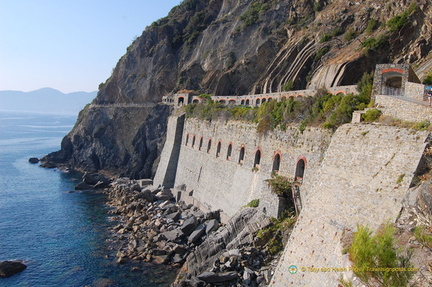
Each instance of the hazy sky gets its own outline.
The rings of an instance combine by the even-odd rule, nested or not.
[[[0,90],[11,90],[30,91],[45,87],[55,88],[65,93],[77,91],[94,91],[98,89],[98,85],[109,77],[119,58],[125,54],[127,48],[136,36],[140,36],[143,30],[154,21],[167,15],[171,8],[179,4],[182,0],[0,0]]]

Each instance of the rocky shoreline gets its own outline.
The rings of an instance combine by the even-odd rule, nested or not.
[[[109,213],[115,216],[119,223],[111,228],[112,236],[107,242],[117,249],[115,261],[119,264],[131,262],[144,262],[169,265],[175,268],[181,268],[176,280],[171,286],[265,286],[269,283],[277,260],[267,252],[255,247],[255,241],[254,232],[270,224],[269,220],[263,220],[263,215],[258,213],[257,209],[247,208],[239,212],[238,216],[225,225],[220,222],[219,211],[205,213],[192,205],[188,205],[181,201],[176,203],[171,190],[165,190],[160,186],[156,188],[151,180],[132,180],[125,178],[110,179],[98,174],[83,174],[83,182],[77,185],[76,189],[101,189],[109,198],[108,204],[113,208]],[[256,230],[249,230],[250,226],[256,226]]]

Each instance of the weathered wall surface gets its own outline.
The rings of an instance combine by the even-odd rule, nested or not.
[[[405,91],[404,95],[407,97],[420,101],[423,101],[423,99],[425,91],[425,85],[417,83],[407,82],[405,85]]]
[[[347,255],[343,255],[340,240],[345,229],[355,230],[358,223],[375,229],[387,220],[394,221],[400,212],[402,199],[410,184],[425,147],[428,132],[416,132],[396,127],[358,124],[347,124],[338,129],[332,139],[319,172],[309,175],[301,188],[305,198],[302,212],[276,270],[270,286],[337,286],[339,277],[351,277],[350,271],[343,271],[343,267],[348,270],[350,265]],[[288,273],[288,268],[292,265],[296,265],[299,271],[295,274]],[[335,268],[342,268],[338,272]]]
[[[432,121],[432,109],[426,102],[412,101],[404,97],[398,97],[382,95],[376,95],[376,100],[377,108],[381,110],[383,114],[406,121],[419,122],[427,120]]]
[[[256,126],[236,121],[224,122],[206,122],[193,119],[186,119],[176,174],[175,186],[185,185],[187,193],[193,190],[193,197],[210,210],[220,209],[229,216],[233,216],[239,209],[253,199],[260,198],[260,208],[265,210],[269,216],[276,216],[278,200],[270,191],[265,180],[270,178],[273,167],[273,163],[276,153],[280,156],[279,174],[294,178],[297,161],[302,158],[306,163],[304,178],[315,172],[331,139],[331,133],[325,130],[313,128],[306,129],[302,135],[296,127],[290,127],[285,131],[270,132],[266,135],[260,136],[256,133]],[[259,149],[261,156],[258,170],[253,170],[256,154]],[[239,162],[240,152],[244,147],[244,160]],[[231,156],[227,156],[229,144],[232,146]],[[216,156],[219,142],[220,146],[219,156]],[[164,173],[162,166],[157,174]],[[172,134],[169,127],[168,138]],[[159,180],[155,180],[155,184],[160,184]]]
[[[167,135],[165,143],[161,154],[156,173],[154,178],[154,182],[162,185],[166,188],[170,188],[174,187],[174,185],[180,150],[182,139],[184,124],[185,115],[172,115],[168,118],[167,127]]]

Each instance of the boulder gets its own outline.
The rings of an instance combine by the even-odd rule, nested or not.
[[[147,201],[151,203],[155,201],[155,197],[152,192],[152,191],[148,189],[144,189],[146,190],[143,190],[134,197],[137,199],[142,199]]]
[[[204,233],[205,231],[205,226],[201,224],[191,233],[188,239],[188,243],[194,243],[198,241]]]
[[[188,236],[194,231],[198,224],[198,223],[197,219],[193,216],[184,221],[181,227],[181,231],[187,236]]]
[[[217,230],[219,226],[219,222],[215,219],[212,219],[205,223],[206,227],[206,234],[208,234],[213,231],[216,231]]]
[[[238,278],[237,272],[233,271],[229,272],[218,273],[210,272],[204,272],[197,276],[197,278],[208,283],[220,283],[230,281]]]
[[[80,183],[75,186],[75,190],[90,190],[94,189],[93,186],[90,185],[84,182],[82,182]]]
[[[177,229],[173,229],[175,230],[168,231],[161,234],[168,240],[172,242],[175,242],[181,240],[182,236],[183,236],[183,232]]]
[[[82,181],[87,184],[92,185],[97,185],[100,187],[105,187],[109,185],[110,181],[109,179],[104,176],[100,174],[94,173],[85,173],[82,178]]]
[[[39,159],[34,157],[30,158],[29,159],[29,163],[34,164],[35,164],[39,163]]]
[[[152,186],[153,184],[153,180],[151,179],[142,179],[138,180],[138,182],[140,187]]]
[[[5,261],[0,263],[0,278],[6,278],[11,276],[17,273],[21,272],[27,268],[27,266],[21,262],[19,261]]]

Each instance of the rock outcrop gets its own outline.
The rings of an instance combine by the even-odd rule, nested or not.
[[[13,275],[21,272],[27,268],[27,266],[23,263],[19,261],[4,261],[0,263],[0,278],[5,278],[9,277]]]

